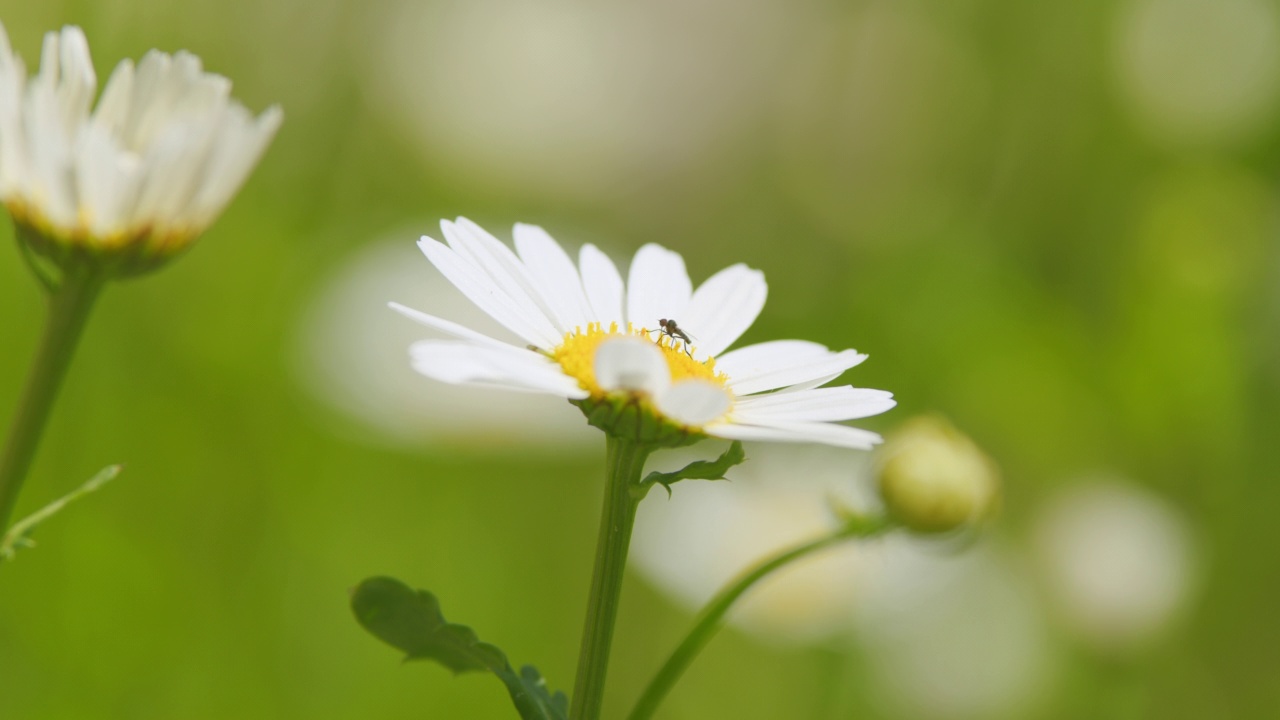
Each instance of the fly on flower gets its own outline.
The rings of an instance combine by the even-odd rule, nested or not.
[[[444,243],[424,236],[418,244],[431,263],[469,299],[512,333],[510,339],[493,338],[451,321],[392,303],[390,307],[451,338],[418,341],[409,349],[414,369],[439,381],[557,395],[578,405],[591,423],[609,433],[659,445],[685,444],[706,436],[730,439],[821,443],[864,450],[881,441],[877,433],[836,423],[879,414],[896,405],[890,392],[848,386],[822,387],[867,358],[854,350],[833,351],[809,340],[777,340],[729,350],[762,311],[768,290],[762,273],[739,263],[723,269],[694,289],[680,255],[652,243],[639,249],[629,267],[626,282],[612,260],[588,243],[574,261],[542,228],[518,223],[514,230],[514,250],[467,219],[441,222]],[[644,326],[660,317],[665,332],[686,342],[681,350],[673,343],[653,343]],[[697,349],[688,347],[689,336],[671,318],[681,318],[702,335]]]
[[[660,333],[673,339],[673,342],[677,339],[681,340],[687,354],[692,358],[691,343],[692,341],[690,337],[683,329],[679,328],[675,319],[659,319]]]

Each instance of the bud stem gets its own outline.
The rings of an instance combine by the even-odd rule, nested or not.
[[[67,268],[59,284],[50,288],[47,320],[43,336],[21,398],[0,459],[0,531],[6,528],[58,392],[92,307],[107,278],[93,263],[80,263]]]
[[[739,598],[758,582],[778,569],[794,561],[847,539],[872,537],[893,528],[893,524],[881,518],[850,519],[841,529],[785,550],[762,562],[743,574],[735,581],[721,590],[701,612],[693,628],[664,664],[646,688],[630,714],[628,720],[646,720],[651,717],[659,705],[694,659],[721,627],[728,611]]]
[[[640,485],[643,466],[653,446],[607,434],[607,480],[586,619],[570,712],[570,720],[597,720],[600,715],[612,637],[618,609],[625,566],[637,508],[644,492]]]

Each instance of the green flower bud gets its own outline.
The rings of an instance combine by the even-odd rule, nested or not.
[[[996,507],[998,496],[998,469],[973,441],[940,416],[921,416],[908,421],[889,437],[881,452],[878,469],[879,490],[890,516],[910,530],[923,533],[940,533],[958,529],[984,519]]]

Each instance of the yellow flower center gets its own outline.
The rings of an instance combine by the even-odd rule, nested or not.
[[[653,333],[658,331],[635,327],[629,322],[624,333],[614,321],[606,331],[600,323],[590,323],[585,330],[579,327],[565,336],[561,344],[552,351],[551,356],[561,367],[566,374],[577,379],[581,387],[596,397],[604,396],[605,392],[596,382],[594,367],[596,349],[606,340],[629,336],[634,336],[653,340]],[[669,370],[672,383],[688,379],[699,379],[711,381],[724,386],[727,380],[725,375],[716,371],[714,357],[701,361],[694,359],[685,349],[682,341],[678,341],[666,334],[662,334],[653,342],[661,350]]]

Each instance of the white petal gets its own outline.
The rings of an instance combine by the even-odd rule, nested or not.
[[[514,241],[517,252],[537,288],[567,332],[580,327],[585,330],[587,324],[594,319],[577,269],[570,257],[552,237],[541,227],[519,223],[514,228]]]
[[[716,383],[703,380],[692,379],[675,383],[663,393],[655,398],[655,405],[662,414],[684,425],[693,426],[701,426],[723,417],[730,407],[732,400],[729,393],[721,386]]]
[[[0,23],[0,199],[8,199],[26,173],[26,150],[24,146],[21,128],[21,104],[27,79],[25,67],[21,59],[14,55],[2,23]]]
[[[850,349],[835,354],[820,344],[797,340],[779,340],[748,346],[725,354],[717,359],[715,367],[729,377],[729,387],[739,396],[804,383],[810,383],[817,379],[839,374],[865,360],[867,356]]]
[[[47,84],[33,82],[23,107],[22,123],[27,134],[28,164],[26,176],[22,181],[27,198],[37,200],[43,214],[57,227],[74,228],[77,218],[77,209],[72,174],[68,170],[72,157],[72,141],[60,119],[61,110],[56,90]]]
[[[102,126],[114,135],[121,135],[129,111],[134,85],[134,66],[132,61],[126,59],[117,64],[106,84],[93,114],[93,122]]]
[[[65,137],[72,137],[80,120],[85,116],[94,96],[96,80],[89,54],[87,42],[80,28],[66,25],[60,32],[47,32],[44,37],[39,71],[31,86],[31,95],[39,93],[51,96],[55,111],[48,120],[55,123],[57,131]]]
[[[747,346],[725,353],[717,358],[716,365],[717,369],[728,374],[732,378],[736,376],[748,376],[780,367],[800,359],[825,357],[831,353],[829,349],[818,343],[802,340],[774,340]]]
[[[459,338],[492,348],[519,351],[526,350],[490,337],[454,322],[418,311],[395,302],[389,302],[388,306],[399,313],[424,325]]]
[[[676,318],[683,328],[696,334],[697,340],[694,345],[697,356],[706,357],[720,354],[742,335],[756,319],[765,304],[767,289],[763,273],[740,263],[718,272],[699,286],[692,296],[686,315]]]
[[[573,328],[566,328],[551,310],[550,306],[541,294],[523,263],[510,248],[474,223],[460,216],[456,222],[441,221],[441,228],[450,247],[479,270],[490,277],[495,285],[512,298],[523,313],[532,321],[540,317],[554,329],[557,341]]]
[[[643,392],[656,397],[670,385],[670,372],[666,361],[657,345],[630,335],[603,341],[596,350],[593,367],[597,385],[607,391],[620,390],[624,391]]]
[[[283,113],[278,106],[271,106],[255,119],[242,106],[234,105],[228,109],[208,166],[205,170],[201,188],[192,200],[189,212],[192,224],[200,228],[206,227],[213,222],[240,189],[270,143],[283,120]]]
[[[151,226],[161,236],[171,229],[180,233],[188,231],[185,213],[200,187],[200,174],[213,154],[220,124],[220,115],[204,116],[187,123],[168,123],[156,128],[142,160],[146,168],[139,192],[133,220],[137,223]]]
[[[139,63],[134,74],[133,95],[128,116],[124,123],[123,138],[125,146],[138,152],[145,152],[162,134],[173,131],[175,125],[201,121],[209,115],[217,115],[228,102],[230,82],[220,76],[203,74],[200,59],[190,53],[180,52],[172,56],[154,50],[147,53]]]
[[[809,442],[856,449],[870,449],[883,440],[878,434],[858,428],[826,423],[780,422],[766,425],[750,425],[735,423],[719,423],[702,427],[703,431],[709,435],[727,439],[785,442]]]
[[[582,281],[594,315],[593,320],[600,322],[607,332],[611,323],[617,323],[621,331],[626,331],[626,319],[623,312],[623,302],[624,288],[621,276],[611,259],[592,244],[583,245],[580,252],[579,261]]]
[[[680,322],[686,316],[691,295],[691,284],[682,256],[655,244],[647,244],[638,251],[630,267],[627,285],[627,320],[636,327],[656,328],[660,319],[674,319]]]
[[[775,390],[767,394],[774,395],[782,395],[797,392],[801,392],[823,386],[839,377],[845,371],[841,371],[818,377],[808,381],[794,384]]]
[[[0,68],[4,68],[4,63],[8,62],[12,62],[12,52],[11,47],[4,24],[0,20]]]
[[[127,229],[135,206],[142,174],[142,166],[138,157],[119,148],[114,138],[104,126],[90,123],[84,127],[80,137],[75,160],[75,181],[80,204],[79,211],[81,221],[95,238],[106,238]]]
[[[90,56],[87,40],[79,27],[69,26],[62,29],[61,36],[59,65],[60,85],[59,93],[62,97],[64,109],[64,121],[69,131],[78,125],[87,114],[96,90],[96,76]]]
[[[891,393],[880,390],[841,386],[837,387],[811,389],[785,393],[771,393],[740,398],[734,408],[733,420],[749,424],[756,424],[779,420],[790,421],[827,422],[858,419],[882,413],[896,405]]]
[[[502,288],[496,286],[494,280],[447,246],[425,236],[417,243],[427,257],[447,279],[478,307],[526,342],[545,349],[554,348],[562,338],[544,317],[526,307],[522,307]]]
[[[545,393],[573,399],[585,398],[589,393],[581,389],[576,380],[562,373],[555,363],[533,351],[515,353],[466,341],[442,340],[427,340],[414,343],[410,349],[411,361],[415,370],[431,378],[453,384],[476,384]]]

